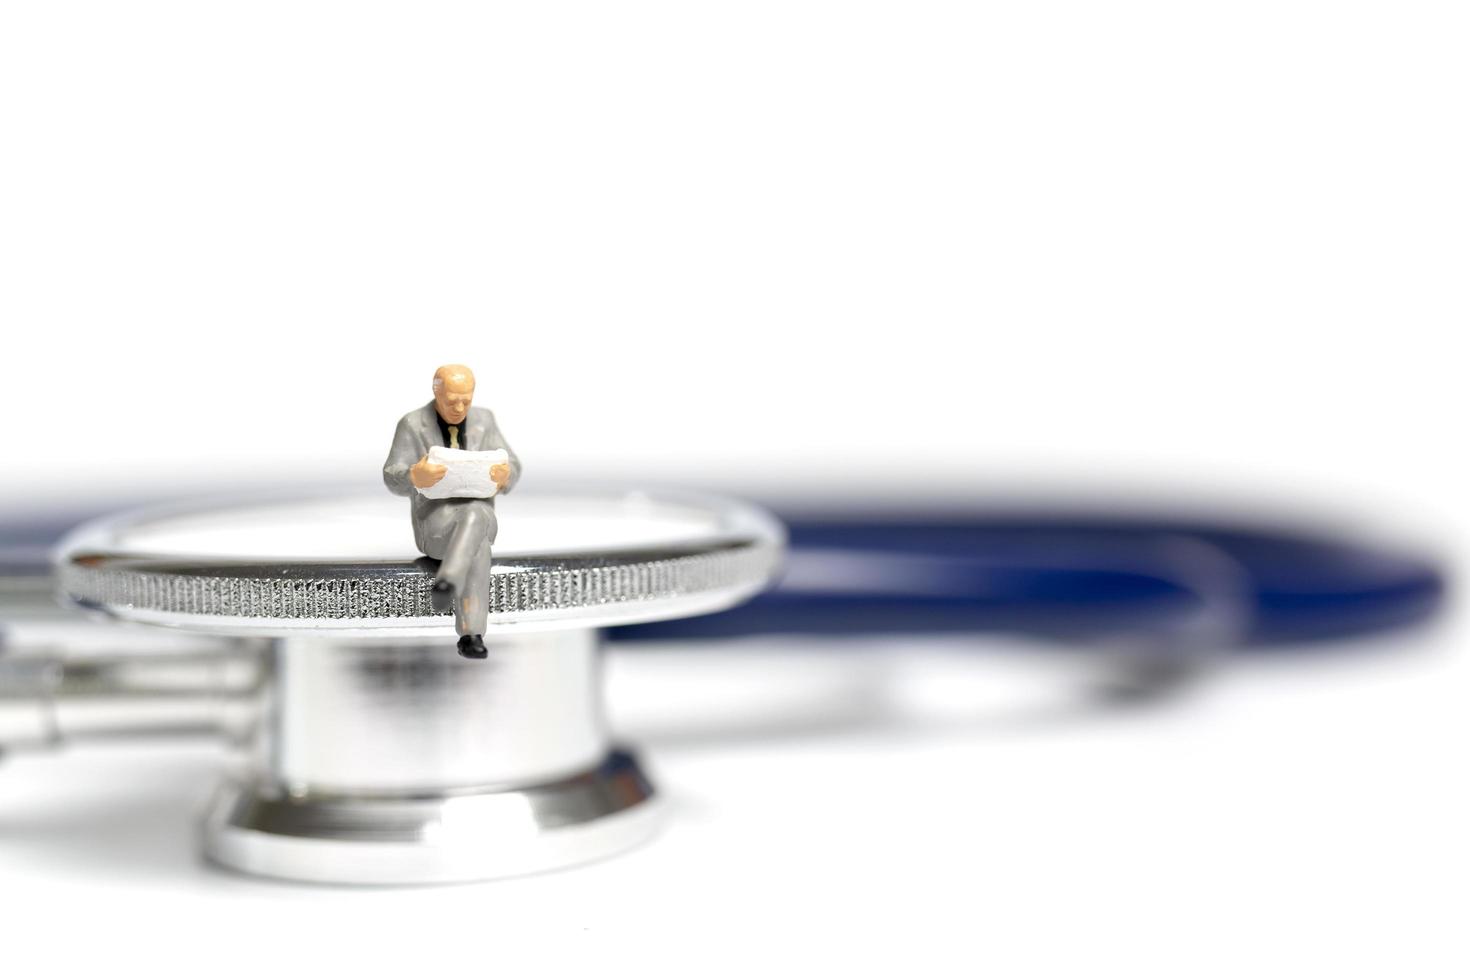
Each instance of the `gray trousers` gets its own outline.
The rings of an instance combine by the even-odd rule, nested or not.
[[[435,580],[448,583],[453,593],[456,628],[461,635],[484,634],[487,624],[491,571],[492,546],[497,535],[498,525],[493,504],[487,500],[450,498],[438,503],[423,530],[421,546],[428,556],[441,561]]]

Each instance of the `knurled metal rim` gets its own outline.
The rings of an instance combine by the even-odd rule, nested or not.
[[[449,613],[436,613],[430,602],[435,563],[426,557],[413,561],[299,562],[197,560],[100,550],[85,545],[107,521],[79,531],[62,546],[55,573],[63,599],[125,619],[230,632],[295,632],[301,629],[442,628],[453,622]],[[516,556],[494,561],[489,601],[491,626],[602,625],[687,616],[730,606],[765,587],[777,573],[785,546],[779,523],[756,507],[708,497],[709,503],[738,515],[739,532],[681,545],[570,556]]]

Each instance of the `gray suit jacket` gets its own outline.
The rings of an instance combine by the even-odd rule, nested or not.
[[[439,526],[450,516],[445,505],[456,504],[456,498],[430,499],[418,493],[409,479],[409,469],[433,447],[443,445],[435,403],[431,400],[428,404],[405,415],[397,425],[391,449],[383,468],[384,483],[393,494],[411,497],[412,517],[416,540],[421,550],[431,553],[426,546],[451,529]],[[510,480],[502,493],[514,488],[521,472],[519,460],[498,429],[492,411],[472,406],[466,418],[460,442],[461,448],[472,451],[503,449],[509,455]],[[493,505],[493,498],[482,502]]]

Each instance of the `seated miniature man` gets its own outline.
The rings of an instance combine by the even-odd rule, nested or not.
[[[433,375],[433,401],[405,415],[398,424],[383,472],[384,483],[393,494],[411,497],[412,524],[418,549],[441,563],[433,585],[433,607],[439,611],[454,610],[460,655],[479,660],[488,656],[483,639],[487,621],[491,574],[491,548],[498,532],[493,498],[445,497],[436,500],[418,492],[443,480],[448,467],[428,461],[429,450],[435,446],[472,451],[505,450],[509,462],[490,466],[488,475],[500,492],[510,491],[520,476],[520,463],[500,432],[490,410],[471,406],[476,383],[470,368],[458,364],[441,366]]]

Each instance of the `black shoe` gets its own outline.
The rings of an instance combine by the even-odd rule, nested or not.
[[[435,613],[447,613],[453,610],[453,589],[450,582],[436,579],[433,583],[431,589],[431,607]]]
[[[458,651],[461,656],[467,659],[487,659],[488,651],[480,634],[461,636],[458,642]]]

